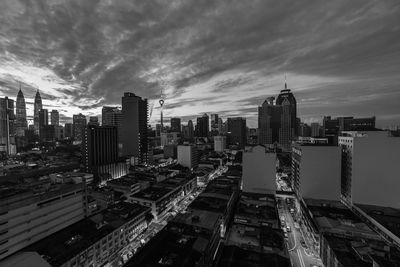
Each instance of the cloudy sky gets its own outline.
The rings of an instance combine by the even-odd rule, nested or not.
[[[287,72],[288,86],[292,89],[298,102],[298,114],[305,121],[319,120],[324,115],[377,116],[378,126],[400,125],[400,0],[356,1],[268,1],[164,0],[157,1],[107,0],[102,1],[78,0],[74,1],[54,0],[47,1],[2,0],[0,11],[0,96],[16,97],[20,81],[27,101],[28,115],[33,113],[33,99],[36,89],[40,89],[45,108],[60,110],[63,123],[79,112],[89,115],[100,115],[102,105],[120,105],[123,92],[128,91],[149,99],[150,106],[154,106],[151,122],[155,123],[159,117],[158,99],[162,87],[166,98],[164,112],[166,117],[179,116],[185,121],[206,112],[218,113],[224,118],[231,116],[247,116],[249,126],[256,127],[257,108],[267,96],[276,96],[284,85],[284,77]]]

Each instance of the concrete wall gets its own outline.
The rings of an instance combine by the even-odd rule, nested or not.
[[[256,146],[247,151],[243,152],[243,175],[242,179],[243,185],[243,192],[258,193],[262,193],[275,194],[276,188],[276,157],[275,153],[265,153],[265,147],[261,146]]]
[[[363,137],[355,138],[354,142],[352,188],[352,199],[353,203],[357,203],[400,208],[400,178],[399,174],[400,160],[400,137],[388,137],[386,132],[367,132],[367,136]]]
[[[340,201],[341,187],[341,151],[340,147],[334,146],[301,146],[300,179],[300,193],[303,198],[308,198]]]

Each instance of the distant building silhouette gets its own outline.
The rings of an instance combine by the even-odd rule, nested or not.
[[[196,136],[199,137],[208,137],[209,133],[209,116],[206,114],[205,113],[202,117],[198,117],[197,119],[196,130]]]
[[[87,124],[86,116],[80,113],[76,115],[73,115],[73,137],[75,141],[82,141],[83,133],[84,130]]]
[[[59,124],[59,114],[58,110],[52,110],[50,114],[50,119],[51,125],[58,126]]]
[[[148,104],[147,99],[143,99],[140,97],[132,93],[126,92],[122,98],[122,131],[121,135],[122,141],[122,155],[127,156],[134,157],[139,163],[143,163],[147,162],[148,146],[147,132],[148,116]]]
[[[37,92],[35,96],[34,105],[34,126],[35,134],[39,135],[39,111],[43,108],[42,105],[42,100],[38,89]]]
[[[237,117],[235,118],[229,118],[227,119],[228,129],[228,136],[227,141],[228,145],[235,145],[239,147],[237,148],[243,149],[245,146],[247,141],[246,134],[247,130],[246,129],[246,118]]]
[[[171,130],[169,131],[174,132],[181,132],[181,119],[179,118],[171,118],[171,123],[170,121],[171,126]]]
[[[22,92],[21,87],[17,95],[16,104],[16,115],[15,128],[15,132],[17,136],[24,136],[24,132],[28,129],[27,124],[26,109],[26,105],[24,96]]]

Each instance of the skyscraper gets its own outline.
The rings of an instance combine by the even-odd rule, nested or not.
[[[209,116],[206,114],[205,113],[202,117],[198,117],[197,119],[196,130],[196,136],[199,137],[208,137],[209,131]]]
[[[91,126],[99,126],[99,124],[98,117],[96,116],[91,116],[89,117],[89,121],[88,125]]]
[[[14,101],[7,97],[3,98],[0,98],[0,152],[4,151],[7,155],[16,153],[15,143],[14,136],[14,122],[15,118],[14,111]]]
[[[259,144],[266,144],[270,145],[276,143],[274,142],[279,142],[279,138],[280,118],[281,110],[280,106],[274,105],[274,97],[269,97],[263,102],[262,106],[258,106],[258,140]]]
[[[73,136],[73,124],[71,123],[65,123],[64,132],[64,137],[67,138],[72,138]]]
[[[24,97],[20,87],[20,89],[17,95],[16,104],[16,115],[15,128],[15,132],[17,136],[24,136],[24,133],[27,128],[26,109],[26,105]]]
[[[122,131],[121,135],[122,141],[122,156],[128,156],[133,157],[140,163],[147,163],[148,144],[147,135],[148,113],[148,106],[147,99],[143,99],[133,93],[126,92],[122,98]]]
[[[51,125],[58,126],[59,124],[59,112],[56,110],[52,110],[50,115],[51,119]]]
[[[297,122],[297,107],[296,100],[290,89],[287,88],[287,85],[285,81],[285,89],[281,90],[281,91],[276,100],[276,105],[281,106],[281,116],[279,134],[279,143],[282,147],[286,148],[290,148],[291,143],[297,135],[297,129],[298,131]]]
[[[46,109],[40,109],[39,112],[39,136],[40,140],[43,140],[44,138],[45,133],[45,129],[48,124],[48,110]]]
[[[214,136],[218,135],[219,133],[219,127],[218,129],[219,121],[218,114],[211,114],[211,135]]]
[[[237,148],[244,148],[246,144],[247,139],[246,138],[246,118],[237,117],[235,118],[229,118],[227,119],[228,127],[228,136],[227,140],[229,145],[235,145],[239,147]]]
[[[38,89],[37,92],[35,96],[34,105],[34,126],[35,134],[39,135],[39,111],[43,108],[42,105],[42,100]]]
[[[86,116],[84,116],[84,115],[80,113],[76,115],[73,115],[73,137],[75,141],[82,141],[83,133],[84,130],[87,124]]]
[[[104,106],[102,109],[102,126],[113,126],[117,127],[118,143],[120,148],[122,146],[121,143],[122,138],[121,137],[122,131],[121,127],[122,119],[122,109],[116,106]]]
[[[171,118],[171,132],[181,132],[181,119],[179,118]]]

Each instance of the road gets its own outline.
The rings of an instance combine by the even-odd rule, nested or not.
[[[285,227],[289,226],[291,230],[290,232],[287,232],[288,237],[287,238],[289,254],[294,267],[308,267],[316,265],[317,266],[323,266],[321,260],[312,253],[311,253],[309,248],[308,239],[304,238],[303,230],[300,228],[301,223],[296,223],[297,229],[295,226],[295,221],[292,214],[290,213],[290,209],[295,207],[293,204],[287,204],[285,199],[281,198],[278,205],[279,217],[284,220]]]

